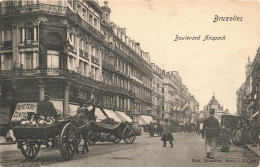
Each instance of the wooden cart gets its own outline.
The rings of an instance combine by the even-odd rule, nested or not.
[[[56,122],[50,125],[21,125],[14,127],[14,134],[16,138],[18,149],[20,149],[25,158],[32,160],[36,157],[40,149],[41,145],[51,141],[57,141],[60,151],[61,156],[64,160],[68,160],[72,159],[76,151],[76,149],[79,143],[79,139],[80,133],[83,129],[91,124],[91,122],[81,117],[74,116],[64,120]]]

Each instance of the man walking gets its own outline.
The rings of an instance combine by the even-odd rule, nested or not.
[[[164,133],[162,139],[164,145],[162,146],[165,147],[166,147],[166,142],[169,141],[171,145],[172,148],[173,146],[173,138],[172,134],[171,125],[168,121],[168,119],[165,119],[166,124],[165,124],[163,129]]]
[[[217,142],[217,138],[219,135],[220,129],[218,120],[215,117],[214,119],[215,109],[210,109],[210,117],[209,117],[206,119],[205,120],[203,126],[202,138],[206,137],[205,142],[205,147],[207,154],[207,158],[214,159],[215,151]]]

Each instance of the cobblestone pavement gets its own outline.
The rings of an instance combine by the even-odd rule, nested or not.
[[[259,161],[250,151],[241,147],[231,146],[230,152],[226,153],[219,151],[216,152],[215,160],[208,162],[209,160],[205,158],[204,141],[201,137],[193,133],[182,133],[173,135],[175,139],[173,148],[169,148],[169,143],[166,148],[162,147],[162,143],[159,137],[150,138],[148,135],[138,136],[133,144],[126,144],[122,142],[119,144],[115,144],[107,142],[102,143],[98,143],[94,146],[89,147],[90,153],[75,155],[73,160],[65,161],[60,157],[60,153],[58,149],[42,148],[34,161],[29,161],[24,158],[20,150],[16,149],[16,145],[4,145],[0,146],[0,161],[2,167],[11,166],[58,166],[62,167],[71,166],[84,166],[99,167],[103,166],[110,167],[108,166],[119,167],[155,167],[159,166],[194,167],[200,166],[243,167],[247,166],[250,167],[254,167],[258,165]]]

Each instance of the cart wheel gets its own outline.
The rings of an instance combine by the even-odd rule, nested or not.
[[[92,131],[91,130],[88,134],[88,144],[91,145],[95,145],[95,144],[97,141],[96,133]]]
[[[69,123],[67,123],[62,130],[60,137],[60,151],[61,155],[64,160],[68,160],[72,159],[75,153],[77,145],[77,138],[78,136],[76,128],[73,124]]]
[[[33,160],[37,155],[40,149],[41,144],[34,142],[21,142],[20,145],[21,148],[20,148],[23,155],[25,157],[30,160]]]
[[[122,139],[121,137],[120,137],[116,137],[116,139],[112,142],[118,144],[118,142],[119,144]]]
[[[126,127],[123,132],[124,139],[123,137],[123,139],[126,144],[130,144],[133,143],[136,137],[136,135],[133,128],[129,127]]]

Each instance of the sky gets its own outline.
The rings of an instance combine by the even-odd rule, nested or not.
[[[229,0],[215,1],[211,0],[207,1],[183,0],[176,1],[174,0],[108,0],[108,5],[111,9],[111,20],[122,28],[126,28],[126,35],[140,43],[142,50],[149,52],[152,62],[156,64],[162,69],[169,71],[178,71],[182,79],[183,83],[195,97],[200,104],[200,111],[210,101],[214,90],[216,98],[220,104],[229,109],[231,113],[236,113],[236,91],[245,80],[245,67],[249,56],[252,62],[260,45],[260,1],[239,1]],[[223,21],[213,22],[215,15],[222,17],[234,17],[232,16],[243,17],[241,21]],[[176,35],[183,36],[201,36],[201,40],[180,40],[174,42]],[[225,35],[226,39],[214,41],[211,40],[203,41],[205,35],[214,36],[221,36]],[[104,2],[99,1],[100,5]]]

